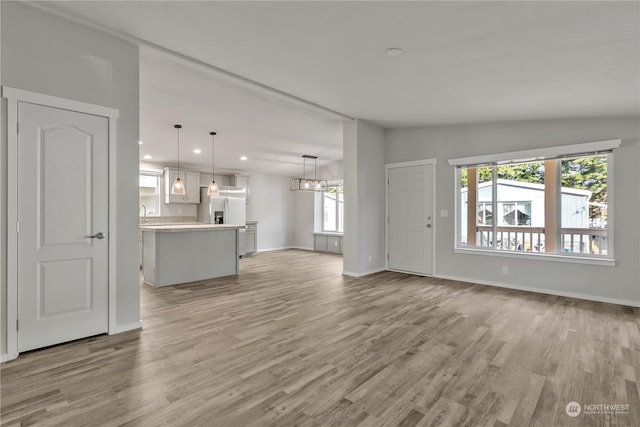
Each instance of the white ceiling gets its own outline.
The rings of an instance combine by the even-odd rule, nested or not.
[[[353,117],[366,119],[387,127],[412,126],[451,123],[626,114],[640,113],[640,2],[172,2],[46,2],[45,7],[139,38]],[[299,174],[301,154],[317,154],[321,165],[341,157],[342,138],[340,120],[334,115],[279,97],[202,68],[150,51],[141,52],[141,119],[142,155],[149,151],[159,161],[175,160],[175,122],[183,122],[185,143],[208,150],[209,130],[217,130],[216,155],[225,168],[293,175]],[[198,159],[192,155],[188,162],[210,166],[210,150]],[[387,47],[401,47],[405,53],[393,58],[384,54]],[[251,159],[241,164],[237,158],[243,153]]]

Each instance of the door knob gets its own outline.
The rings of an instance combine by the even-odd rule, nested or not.
[[[87,237],[91,238],[103,239],[105,238],[105,234],[103,232],[99,232],[93,235]]]
[[[427,224],[426,226],[427,228],[431,228],[433,226],[431,224]]]

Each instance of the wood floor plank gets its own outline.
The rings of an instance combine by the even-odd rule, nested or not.
[[[297,250],[264,252],[241,261],[241,275],[156,289],[141,284],[141,315],[144,329],[111,336],[97,336],[20,355],[18,359],[0,365],[0,424],[4,426],[279,426],[545,426],[640,426],[640,309],[384,271],[364,278],[343,277],[341,256]],[[570,400],[585,404],[629,404],[629,413],[567,415],[564,408]]]

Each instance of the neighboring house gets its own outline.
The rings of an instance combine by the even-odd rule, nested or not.
[[[501,179],[497,179],[497,215],[493,214],[491,195],[493,182],[489,181],[478,184],[478,225],[493,225],[493,218],[497,217],[497,227],[507,227],[518,226],[544,228],[545,209],[544,204],[544,184],[532,183]],[[591,191],[566,187],[561,187],[561,223],[563,228],[589,228],[589,201],[591,197]],[[461,232],[460,241],[464,243],[467,241],[467,209],[461,209],[460,228]],[[461,193],[461,206],[467,206],[467,188],[462,188]]]

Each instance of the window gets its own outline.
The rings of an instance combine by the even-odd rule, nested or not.
[[[343,231],[344,217],[344,194],[342,185],[335,185],[325,187],[322,193],[322,232],[335,232],[342,233]]]
[[[150,172],[141,172],[139,176],[139,205],[140,203],[139,216],[141,217],[145,215],[145,209],[147,216],[160,216],[160,179],[161,175]]]
[[[520,201],[518,202],[500,202],[498,206],[503,208],[499,209],[502,213],[500,225],[521,226],[527,226],[531,225],[531,209],[532,201]]]
[[[459,248],[472,248],[525,253],[540,253],[611,258],[609,239],[608,178],[610,171],[610,151],[619,145],[619,141],[606,141],[605,143],[618,142],[607,150],[575,155],[533,156],[537,161],[519,161],[502,158],[494,162],[485,161],[481,164],[455,164],[469,159],[461,159],[449,161],[457,166],[458,197],[457,230],[458,240],[455,245]]]
[[[607,156],[590,156],[564,160],[560,162],[562,190],[561,217],[561,233],[560,250],[566,253],[589,253],[606,255],[608,251],[607,239],[608,221],[607,187],[608,167]]]

